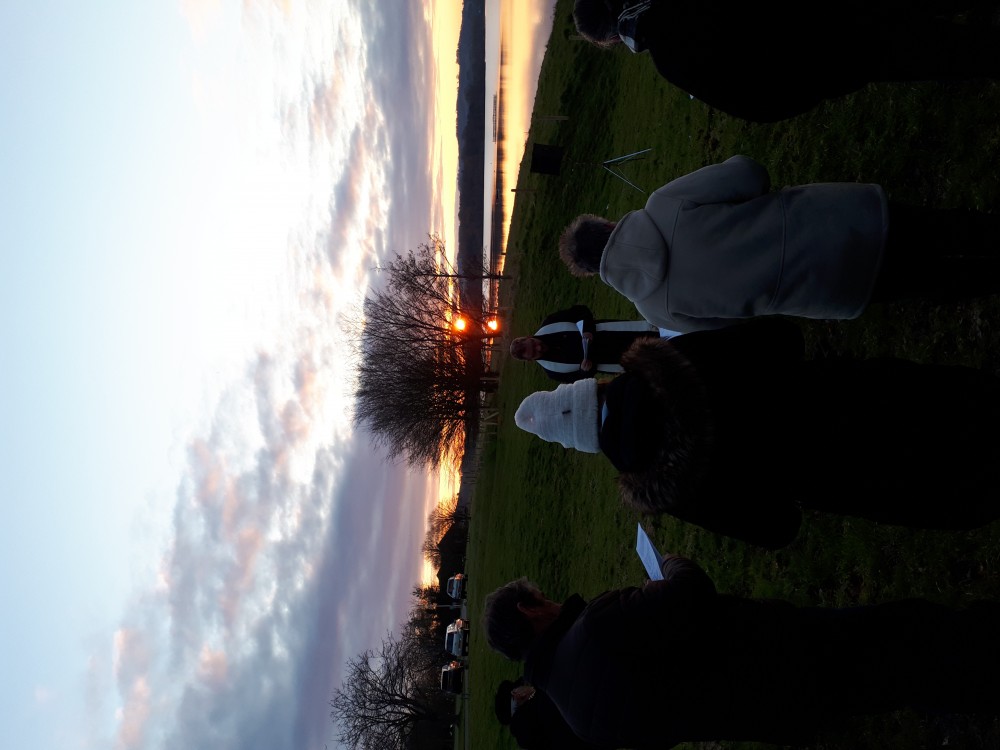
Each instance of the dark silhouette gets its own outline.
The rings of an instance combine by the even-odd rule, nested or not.
[[[944,0],[874,0],[848,0],[826,3],[774,0],[764,3],[735,3],[712,0],[651,0],[646,4],[631,0],[575,0],[574,17],[579,33],[599,47],[621,46],[619,16],[627,6],[648,5],[628,26],[629,45],[635,51],[647,51],[661,77],[712,107],[748,121],[773,122],[806,112],[825,100],[839,98],[876,82],[950,81],[1000,77],[1000,31],[989,24],[996,2],[948,2]],[[966,23],[954,14],[971,8],[978,14],[974,22]]]
[[[545,439],[582,451],[605,454],[620,472],[618,480],[623,502],[644,512],[669,514],[712,531],[769,548],[783,547],[796,537],[804,508],[871,519],[883,523],[920,528],[971,529],[1000,518],[1000,378],[974,368],[916,363],[897,359],[805,358],[801,329],[789,319],[770,317],[722,329],[692,333],[669,340],[649,339],[636,342],[622,360],[625,372],[603,385],[583,380],[526,396],[515,414],[516,425]]]
[[[519,747],[525,750],[600,750],[598,746],[585,742],[573,733],[552,701],[544,692],[526,682],[523,676],[514,681],[505,680],[500,683],[495,694],[495,713],[499,722],[508,727]]]
[[[918,598],[850,608],[797,607],[785,601],[751,599],[717,593],[712,581],[693,561],[669,555],[661,560],[662,579],[642,586],[609,591],[588,602],[575,594],[561,604],[549,599],[526,578],[511,582],[486,597],[483,621],[489,646],[512,660],[524,661],[524,678],[550,697],[574,732],[588,742],[615,748],[668,748],[685,741],[740,740],[799,745],[809,743],[819,731],[848,716],[883,713],[905,708],[929,712],[996,714],[1000,705],[1000,638],[1000,603],[980,601],[958,610]]]
[[[339,728],[338,739],[349,747],[404,747],[418,725],[435,724],[445,730],[455,719],[453,699],[441,693],[439,684],[440,666],[440,648],[435,652],[423,647],[418,636],[410,632],[397,636],[390,633],[384,638],[379,649],[366,651],[348,662],[344,684],[336,690],[330,702],[331,716]]]

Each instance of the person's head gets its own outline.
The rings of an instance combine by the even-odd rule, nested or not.
[[[594,378],[586,378],[567,384],[560,384],[555,390],[535,392],[524,398],[515,413],[515,425],[549,442],[558,442],[565,448],[573,448],[582,452],[599,453],[598,384]]]
[[[574,219],[565,229],[559,239],[559,255],[574,276],[589,276],[599,273],[601,260],[608,241],[616,223],[602,217],[591,214],[583,214]]]
[[[552,623],[558,615],[562,606],[547,599],[536,585],[523,576],[495,590],[484,600],[483,621],[488,644],[496,651],[514,661],[522,661],[535,637]]]
[[[525,361],[533,361],[539,359],[544,349],[544,344],[540,339],[533,337],[519,337],[512,340],[510,346],[510,353],[513,358]]]
[[[609,47],[621,41],[618,32],[618,17],[622,10],[622,0],[576,0],[574,5],[573,16],[578,33],[593,44],[603,47]]]

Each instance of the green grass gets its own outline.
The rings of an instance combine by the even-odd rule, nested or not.
[[[614,218],[643,205],[646,197],[600,169],[600,161],[650,147],[650,154],[623,167],[631,180],[648,191],[698,167],[742,152],[768,166],[775,187],[819,181],[878,182],[895,198],[921,204],[994,210],[1000,201],[1000,86],[990,83],[875,86],[783,123],[755,126],[713,111],[660,79],[646,56],[597,49],[572,38],[571,1],[560,0],[538,87],[529,141],[564,146],[563,174],[557,177],[529,174],[527,156],[522,164],[508,245],[507,272],[514,277],[501,289],[501,305],[511,305],[510,335],[531,333],[546,314],[577,302],[589,305],[598,317],[638,317],[630,303],[597,279],[573,279],[558,259],[555,243],[563,227],[579,213],[592,212]],[[659,548],[691,556],[707,569],[720,590],[754,596],[781,597],[802,604],[840,605],[918,596],[953,604],[1000,594],[1000,528],[997,524],[971,533],[922,532],[818,513],[808,515],[796,543],[771,553],[662,517],[643,518],[619,505],[612,466],[603,458],[566,450],[515,428],[512,414],[525,394],[555,386],[533,365],[506,360],[496,401],[502,417],[497,436],[485,445],[475,496],[469,548],[471,648],[470,746],[479,750],[516,747],[492,715],[492,694],[499,680],[519,675],[519,667],[489,651],[479,627],[483,598],[498,585],[525,574],[556,599],[577,591],[588,598],[609,588],[640,584],[645,576],[633,550],[636,522],[644,522]],[[802,322],[810,353],[882,355],[1000,369],[1000,308],[993,298],[959,306],[938,307],[921,303],[873,307],[857,321]],[[997,722],[953,717],[934,720],[904,711],[890,716],[849,721],[821,737],[820,748],[983,748],[1000,746]],[[566,121],[542,121],[540,115],[567,115]]]

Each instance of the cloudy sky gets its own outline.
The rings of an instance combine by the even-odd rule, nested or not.
[[[358,307],[378,262],[440,233],[452,248],[456,228],[455,59],[462,4],[455,0],[103,0],[98,3],[37,0],[0,6],[0,181],[2,473],[0,701],[6,746],[46,750],[158,748],[304,750],[335,746],[327,702],[346,661],[404,618],[410,588],[425,575],[418,552],[428,509],[455,490],[454,478],[389,465],[351,425],[352,373],[341,320]],[[532,38],[546,38],[553,0],[503,0]],[[527,72],[520,95],[529,115],[534,73]],[[523,64],[536,71],[541,47],[535,44]],[[501,0],[488,0],[495,23]]]

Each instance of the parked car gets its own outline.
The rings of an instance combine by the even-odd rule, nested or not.
[[[463,690],[464,680],[463,681],[464,667],[461,662],[454,660],[442,667],[441,672],[441,690],[448,693],[461,694]]]
[[[464,573],[458,573],[448,579],[446,586],[446,593],[453,599],[459,600],[464,598],[466,594],[466,590],[467,578]]]
[[[465,656],[468,651],[469,622],[458,617],[454,622],[447,626],[446,630],[445,645],[445,650],[452,655],[460,658]]]

